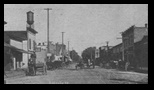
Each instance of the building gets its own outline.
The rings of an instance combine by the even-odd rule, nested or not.
[[[117,61],[121,59],[122,61],[122,43],[121,43],[119,44],[118,44],[111,48],[112,56],[112,60]]]
[[[4,42],[6,42],[6,43],[11,45],[12,46],[16,47],[16,48],[24,50],[28,52],[29,52],[29,54],[17,51],[13,51],[11,52],[15,54],[13,55],[18,55],[14,57],[16,57],[16,61],[13,63],[17,63],[16,66],[16,68],[19,68],[23,66],[27,67],[27,63],[29,58],[30,58],[30,54],[34,51],[35,51],[35,38],[34,38],[36,33],[32,32],[28,30],[26,31],[4,31]],[[31,37],[28,37],[29,36]]]
[[[134,50],[135,54],[135,61],[136,59],[138,63],[137,64],[139,68],[144,68],[148,69],[148,35],[145,35],[142,39],[142,40],[136,43],[135,44],[135,52]]]
[[[100,65],[98,64],[102,63],[105,64],[109,62],[111,59],[111,48],[114,46],[101,46],[103,47],[99,47],[99,58],[96,59],[96,64]]]
[[[60,57],[62,56],[62,50],[63,48],[64,56],[67,56],[67,52],[68,53],[66,49],[66,45],[63,45],[58,43],[54,43],[50,41],[49,44],[49,52],[51,55],[52,57],[52,55]],[[38,43],[36,51],[36,55],[40,58],[42,59],[40,60],[44,60],[45,57],[46,59],[47,51],[47,43],[45,42],[41,43]]]
[[[25,53],[27,54],[30,53],[24,50],[20,47],[20,48],[15,45],[12,45],[12,41],[21,42],[26,39],[22,37],[25,32],[18,32],[18,35],[17,32],[11,31],[4,31],[4,66],[5,70],[12,70],[10,69],[16,70],[16,69],[21,67],[22,65],[22,54]],[[15,57],[13,58],[11,60],[11,57]],[[5,20],[4,23],[5,24],[6,24]]]
[[[31,26],[33,26],[33,22],[34,22],[32,18],[29,18],[34,16],[32,15],[28,15],[34,12],[28,12],[27,15],[27,26],[26,30],[15,30],[11,31],[13,30],[9,31],[9,30],[4,31],[4,40],[5,44],[7,44],[8,44],[9,45],[6,45],[5,46],[6,48],[6,46],[10,45],[11,48],[12,48],[15,47],[16,49],[17,50],[13,49],[13,50],[11,49],[11,54],[14,56],[13,66],[14,69],[21,68],[26,68],[28,65],[28,59],[29,59],[31,54],[35,51],[36,44],[35,40],[35,36],[38,32],[34,30],[35,29]],[[5,22],[4,23],[5,25]]]
[[[135,43],[136,43],[142,40],[144,36],[148,34],[148,28],[146,23],[145,26],[146,27],[137,27],[134,25],[132,26],[122,33],[122,39],[124,46],[124,59],[126,62],[130,62],[130,66],[135,67],[136,67],[138,62],[137,61],[135,58],[135,57],[137,53],[134,52],[136,47],[135,48]],[[139,51],[138,53],[140,53]]]
[[[64,54],[65,57],[67,55],[66,45],[62,45],[62,44],[56,43],[55,45],[56,45],[56,52],[55,53],[58,56],[58,55],[63,55]],[[63,49],[63,50],[62,49]],[[62,52],[63,51],[63,52]]]

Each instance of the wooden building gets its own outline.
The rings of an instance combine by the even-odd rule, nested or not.
[[[133,26],[129,28],[125,31],[122,33],[122,37],[123,41],[122,39],[124,46],[124,57],[125,57],[124,59],[125,61],[130,63],[130,67],[136,68],[138,65],[138,60],[136,59],[136,55],[141,52],[135,52],[137,46],[138,48],[138,45],[134,45],[138,42],[141,41],[144,36],[148,35],[148,28],[146,23],[145,26],[146,27],[136,27],[134,24]]]

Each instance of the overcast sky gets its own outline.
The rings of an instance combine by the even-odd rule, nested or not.
[[[146,4],[93,4],[58,4],[60,5],[54,4],[4,4],[4,20],[9,23],[4,27],[4,30],[26,30],[26,18],[27,20],[26,13],[27,11],[32,10],[34,13],[35,20],[34,25],[36,31],[38,31],[36,38],[37,43],[42,42],[47,40],[47,11],[43,9],[46,8],[50,8],[54,9],[50,11],[50,40],[56,43],[57,42],[61,43],[62,41],[61,36],[62,38],[61,32],[65,32],[64,37],[64,42],[66,45],[69,39],[70,43],[70,47],[72,50],[72,47],[80,54],[82,50],[90,46],[99,46],[106,45],[105,41],[109,41],[109,45],[115,45],[121,42],[121,40],[117,40],[116,38],[121,36],[120,33],[128,28],[133,25],[140,26],[144,26],[144,24],[148,22],[148,5]]]

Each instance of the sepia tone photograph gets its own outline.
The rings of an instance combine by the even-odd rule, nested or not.
[[[148,84],[148,4],[4,4],[4,84]]]

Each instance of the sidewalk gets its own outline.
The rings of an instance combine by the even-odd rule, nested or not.
[[[19,78],[22,77],[26,76],[25,75],[25,71],[23,70],[17,70],[13,71],[5,71],[5,72],[7,76],[7,78],[4,74],[4,79]]]

